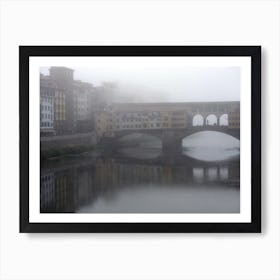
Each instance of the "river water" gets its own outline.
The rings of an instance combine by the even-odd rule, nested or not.
[[[184,140],[182,152],[174,154],[164,154],[157,142],[147,141],[142,146],[124,147],[113,153],[96,151],[77,156],[72,156],[49,160],[41,164],[41,181],[40,204],[42,213],[236,213],[240,212],[240,166],[239,141],[228,138],[223,139],[221,135],[209,134],[204,136],[204,144],[200,142],[201,134]]]

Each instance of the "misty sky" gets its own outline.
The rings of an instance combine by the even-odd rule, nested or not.
[[[199,101],[240,101],[240,67],[189,67],[169,65],[162,66],[150,65],[146,66],[142,64],[127,67],[124,64],[119,67],[117,65],[107,66],[109,65],[90,67],[71,67],[74,71],[74,79],[80,80],[91,83],[95,86],[99,86],[104,82],[113,82],[117,83],[118,87],[117,101],[126,102],[176,102]],[[48,67],[41,67],[40,72],[44,74],[48,74]]]

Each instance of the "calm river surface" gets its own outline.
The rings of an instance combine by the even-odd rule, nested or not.
[[[41,165],[41,212],[50,213],[238,213],[240,209],[240,193],[239,172],[240,166],[239,143],[230,139],[227,145],[222,145],[219,136],[210,134],[206,142],[215,143],[210,146],[199,142],[199,136],[184,140],[182,152],[174,154],[163,154],[161,149],[154,141],[148,141],[140,147],[124,147],[113,153],[106,153],[97,151],[81,155],[49,160]]]

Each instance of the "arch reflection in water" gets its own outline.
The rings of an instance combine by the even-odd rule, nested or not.
[[[197,183],[199,183],[207,181],[216,181],[220,182],[227,181],[230,179],[229,176],[229,167],[227,164],[226,166],[208,167],[194,167],[193,170],[193,180]],[[235,169],[237,170],[237,167],[233,168],[231,166],[230,170]],[[237,176],[237,174],[235,171],[235,176]]]
[[[183,155],[169,156],[161,154],[148,159],[129,157],[121,153],[113,156],[89,156],[48,163],[42,168],[41,185],[41,212],[48,213],[58,212],[63,213],[236,213],[240,212],[239,185],[239,158],[220,162],[205,162],[189,158]]]
[[[219,161],[228,160],[232,158],[239,160],[240,154],[240,141],[232,136],[227,135],[223,133],[210,131],[205,131],[203,132],[199,132],[191,135],[183,139],[183,154],[187,156],[198,160],[211,162],[214,161]]]

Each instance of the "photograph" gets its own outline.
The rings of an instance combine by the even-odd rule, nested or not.
[[[113,53],[106,55],[79,56],[73,55],[39,56],[35,53],[29,60],[30,89],[29,104],[30,115],[29,138],[30,159],[36,160],[29,168],[37,172],[32,182],[41,181],[29,189],[29,209],[36,222],[75,223],[148,223],[155,225],[159,223],[221,223],[252,223],[251,148],[251,116],[241,111],[251,112],[251,56],[220,56],[219,52],[213,52],[208,56],[179,55],[170,47],[165,55],[151,55],[143,46],[141,55],[133,55],[124,47],[120,56],[114,54],[114,47],[108,47]],[[130,47],[133,53],[137,47]],[[185,53],[189,48],[181,48]]]
[[[147,66],[138,58],[129,61],[132,66],[124,67],[125,59],[120,60],[121,67],[114,66],[114,59],[107,67],[69,68],[64,66],[40,68],[40,148],[41,158],[40,199],[40,210],[44,213],[69,213],[240,213],[240,69],[236,67],[195,67],[156,66],[156,59],[147,59]],[[150,67],[150,61],[155,63]]]

